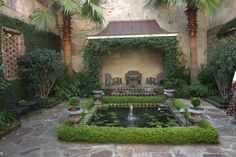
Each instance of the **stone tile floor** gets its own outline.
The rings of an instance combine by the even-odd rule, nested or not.
[[[116,144],[98,144],[76,143],[66,143],[58,141],[56,137],[56,129],[60,123],[66,118],[66,110],[68,107],[64,102],[52,109],[32,112],[28,120],[25,118],[22,119],[22,127],[0,140],[0,157],[220,157],[227,156],[236,157],[236,120],[227,116],[225,112],[212,106],[211,104],[204,102],[203,104],[206,111],[204,117],[210,120],[215,126],[219,132],[221,141],[221,145],[179,145],[175,146],[171,145],[142,145],[132,144],[128,145]],[[187,100],[181,100],[187,103],[191,103]]]

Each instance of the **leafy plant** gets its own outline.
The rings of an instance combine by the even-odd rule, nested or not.
[[[94,100],[91,98],[87,100],[81,105],[81,108],[88,110],[89,110],[93,107],[94,103]]]
[[[56,97],[62,100],[65,100],[70,98],[71,97],[79,96],[80,94],[80,85],[81,85],[80,81],[78,77],[78,74],[75,74],[71,77],[69,77],[65,75],[66,76],[62,78],[57,82],[55,87],[54,88],[55,93]]]
[[[58,131],[58,139],[64,141],[84,142],[107,143],[131,143],[162,144],[192,144],[197,143],[214,144],[219,143],[219,136],[216,130],[210,123],[206,121],[202,121],[199,123],[199,127],[183,128],[184,127],[162,128],[139,128],[131,127],[129,128],[115,127],[87,126],[73,125],[66,121],[59,126]]]
[[[15,119],[13,115],[7,112],[0,112],[0,130],[1,130],[5,129],[8,125],[14,121]]]
[[[50,92],[56,81],[60,76],[61,73],[64,69],[63,63],[61,62],[60,53],[57,52],[53,50],[43,49],[40,49],[27,53],[19,58],[18,57],[17,64],[21,66],[20,73],[19,71],[20,76],[30,84],[30,88],[36,96],[38,96],[46,99],[50,93]]]
[[[75,110],[76,112],[76,108],[79,106],[80,102],[79,98],[75,97],[71,97],[68,102],[69,102],[69,105],[71,105],[74,112]]]
[[[196,109],[200,106],[201,102],[201,99],[199,98],[192,98],[191,101],[191,103],[194,107]]]
[[[236,37],[234,37],[234,38],[230,40],[226,40],[220,39],[216,41],[214,46],[213,48],[208,50],[207,57],[207,63],[205,66],[206,70],[210,72],[214,77],[216,83],[218,87],[219,92],[222,98],[226,100],[230,98],[232,92],[231,89],[231,82],[236,68],[236,64],[235,59],[236,61]]]
[[[121,96],[123,97],[115,96],[105,96],[101,98],[104,103],[162,103],[164,102],[166,98],[163,96]]]

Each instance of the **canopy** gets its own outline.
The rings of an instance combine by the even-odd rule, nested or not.
[[[100,32],[95,35],[92,35],[88,36],[88,39],[97,39],[116,38],[126,38],[145,37],[153,37],[172,36],[176,36],[179,34],[169,32],[161,28],[159,24],[158,24],[156,20],[138,20],[132,21],[128,20],[130,21],[110,21],[106,27]]]

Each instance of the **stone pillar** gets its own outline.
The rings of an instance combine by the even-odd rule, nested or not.
[[[232,92],[233,94],[232,99],[230,103],[230,105],[227,111],[227,115],[231,116],[235,118],[236,118],[236,70],[234,76],[232,83]]]

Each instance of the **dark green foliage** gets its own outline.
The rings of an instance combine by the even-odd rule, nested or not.
[[[80,94],[80,90],[81,82],[80,82],[78,74],[74,74],[74,75],[70,77],[65,74],[64,73],[64,77],[61,78],[56,84],[55,89],[54,87],[54,92],[57,98],[61,100],[67,100],[71,97],[79,96]]]
[[[228,107],[230,103],[230,101],[229,100],[225,100],[219,96],[211,96],[207,98],[218,103],[219,104],[221,105],[219,106],[216,107],[224,108],[224,109]]]
[[[31,91],[37,96],[41,97],[42,98],[47,98],[55,82],[60,76],[61,73],[64,69],[64,65],[61,61],[60,54],[57,52],[53,50],[43,49],[38,49],[26,54],[17,59],[17,64],[21,66],[20,70],[19,75],[30,84]]]
[[[211,95],[218,95],[219,93],[216,81],[214,81],[215,79],[213,74],[209,71],[207,70],[209,69],[205,68],[205,66],[203,66],[198,76],[198,79],[200,83],[201,84],[208,87],[209,91],[208,90],[210,96]]]
[[[43,103],[43,108],[52,108],[61,103],[63,101],[56,99],[58,98],[53,97],[49,97],[47,100],[47,101],[44,105]]]
[[[61,124],[58,130],[58,139],[65,141],[88,142],[111,143],[134,143],[157,144],[194,144],[198,143],[211,144],[215,144],[219,143],[219,136],[215,128],[212,127],[209,122],[200,122],[200,127],[192,128],[170,127],[172,128],[135,128],[107,127],[85,126],[80,126],[74,125],[68,122],[63,122],[65,123]]]
[[[213,48],[208,50],[207,57],[207,63],[204,68],[214,76],[214,81],[217,83],[219,92],[222,98],[225,99],[229,99],[231,95],[231,84],[234,73],[236,68],[236,64],[235,59],[236,61],[236,38],[232,38],[231,40],[225,40],[221,39],[216,41],[214,46]]]
[[[91,98],[87,100],[81,105],[81,108],[88,110],[89,110],[93,107],[94,103],[94,100]]]
[[[4,4],[4,0],[0,0],[0,6],[1,8]]]
[[[7,112],[0,112],[0,130],[3,130],[7,127],[13,122],[15,121],[15,119],[13,115]]]
[[[62,51],[61,50],[61,40],[60,36],[47,32],[42,32],[44,31],[39,32],[35,30],[35,28],[31,25],[25,23],[17,19],[12,18],[5,15],[0,14],[0,30],[2,26],[3,27],[7,27],[9,28],[18,30],[23,33],[25,44],[26,52],[30,52],[36,49],[45,48],[55,50],[58,52]],[[0,42],[0,48],[1,46],[1,40]],[[0,35],[1,37],[1,33],[0,31]]]
[[[71,106],[73,107],[77,107],[80,103],[80,101],[78,97],[71,97],[68,101]]]
[[[102,102],[105,103],[163,103],[165,101],[165,97],[163,96],[120,96],[122,97],[116,96],[105,96],[103,97],[102,98]]]
[[[0,29],[1,31],[2,27],[7,27],[9,28],[18,30],[22,32],[24,36],[24,37],[26,52],[34,50],[40,48],[46,48],[55,50],[59,52],[61,51],[61,40],[60,36],[51,33],[45,32],[37,32],[34,27],[21,21],[17,19],[12,18],[5,15],[0,14]],[[9,106],[9,104],[15,103],[22,99],[27,99],[28,95],[27,91],[28,83],[23,80],[15,80],[11,81],[6,81],[10,83],[10,85],[1,95],[0,104],[4,106],[4,108]],[[0,65],[2,64],[1,51],[0,52]],[[0,50],[1,48],[1,43],[2,41],[0,39]],[[1,36],[2,30],[1,32],[0,30],[0,38]]]
[[[191,100],[191,104],[195,107],[193,108],[198,108],[199,107],[201,103],[201,99],[199,98],[192,98]]]
[[[134,47],[147,48],[157,50],[157,52],[162,52],[165,57],[165,72],[167,77],[170,78],[176,78],[177,75],[181,75],[179,72],[182,67],[178,59],[179,52],[178,45],[178,41],[176,37],[163,37],[159,38],[139,38],[117,39],[108,39],[90,40],[86,47],[85,47],[83,56],[86,64],[86,73],[89,77],[87,78],[86,82],[89,82],[91,87],[88,87],[94,89],[96,88],[96,84],[99,83],[99,70],[101,63],[102,56],[110,54],[116,50],[120,48],[128,46],[129,47]]]
[[[211,93],[209,91],[208,87],[201,84],[187,85],[187,84],[177,89],[177,91],[176,96],[179,97],[183,97],[187,98],[192,97],[206,97],[210,95]]]
[[[227,35],[233,31],[235,31],[236,27],[236,18],[234,18],[228,22],[221,27],[217,34],[218,39],[219,38]]]
[[[93,83],[92,83],[88,73],[87,73],[83,71],[82,72],[73,74],[73,76],[71,77],[67,77],[66,74],[64,74],[65,76],[58,81],[57,84],[54,89],[55,94],[57,98],[63,100],[71,98],[69,97],[78,96],[85,97],[90,96],[90,95],[95,88]]]

